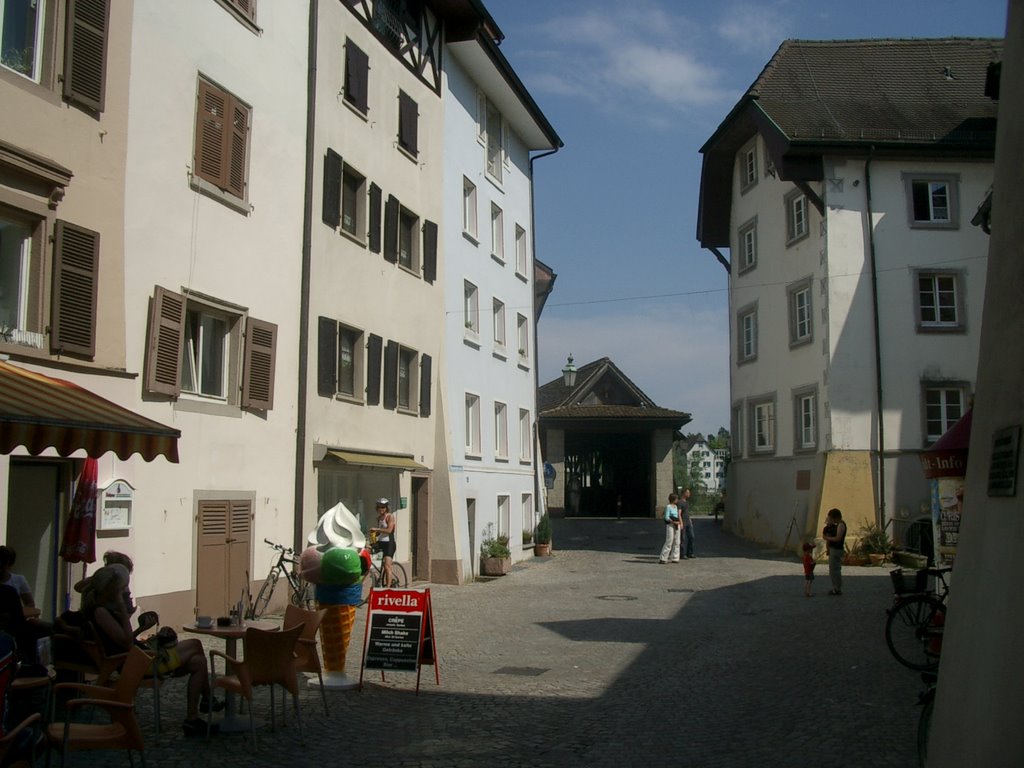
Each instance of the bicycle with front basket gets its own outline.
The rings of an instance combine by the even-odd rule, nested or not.
[[[269,604],[277,584],[283,577],[287,583],[290,591],[289,599],[291,604],[307,610],[314,608],[313,586],[300,577],[298,568],[299,562],[294,550],[264,538],[265,542],[279,553],[267,577],[246,613],[246,618],[257,619],[262,616]]]
[[[887,611],[888,615],[885,631],[887,645],[894,656],[901,664],[917,671],[931,671],[937,669],[941,648],[949,587],[944,575],[952,570],[950,566],[923,568],[912,574],[906,574],[899,567],[890,572],[894,587],[894,603]],[[928,589],[928,577],[934,577],[935,590]]]

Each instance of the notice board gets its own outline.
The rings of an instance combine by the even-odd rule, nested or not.
[[[380,670],[383,680],[385,671],[415,671],[417,675],[417,693],[419,688],[421,665],[434,664],[436,681],[439,685],[436,643],[430,594],[430,590],[394,589],[373,589],[367,603],[367,616],[364,635],[363,658],[360,680],[361,687],[365,670]]]

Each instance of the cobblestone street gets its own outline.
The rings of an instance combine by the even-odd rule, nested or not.
[[[800,562],[726,535],[711,518],[696,518],[696,559],[661,565],[657,559],[664,532],[659,520],[554,520],[554,555],[517,565],[508,576],[461,587],[431,586],[442,684],[435,685],[433,667],[424,667],[418,697],[412,673],[367,674],[364,690],[329,692],[330,717],[325,717],[317,690],[304,690],[301,701],[306,744],[299,745],[293,716],[285,729],[260,731],[258,752],[250,751],[247,733],[218,735],[207,741],[181,736],[184,682],[172,681],[164,690],[162,735],[153,734],[150,691],[140,692],[138,710],[147,738],[147,764],[157,766],[393,765],[398,766],[738,766],[915,766],[918,678],[890,657],[884,641],[885,608],[892,596],[885,568],[845,568],[844,596],[828,597],[827,566],[818,564],[814,598],[804,598]],[[348,673],[357,677],[365,616],[360,614],[349,652]],[[118,755],[75,755],[74,765],[120,765]],[[255,713],[264,717],[269,695],[260,689]]]

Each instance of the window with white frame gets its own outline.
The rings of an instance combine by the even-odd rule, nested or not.
[[[806,195],[798,189],[790,192],[785,198],[787,225],[787,245],[790,245],[806,237],[809,232],[807,201]]]
[[[477,286],[467,280],[464,283],[464,324],[466,331],[475,334],[479,334],[479,305],[478,296],[479,292]]]
[[[510,527],[511,526],[510,511],[510,496],[503,494],[497,496],[498,528],[498,534],[512,539]]]
[[[414,411],[417,406],[419,359],[418,352],[400,345],[398,360],[397,401],[398,409],[406,411]]]
[[[337,392],[351,398],[362,398],[363,390],[363,333],[357,329],[338,324],[337,385]]]
[[[757,260],[757,218],[755,217],[744,224],[738,231],[739,269],[739,273],[741,274],[755,267]]]
[[[775,401],[773,396],[750,401],[751,452],[755,454],[763,454],[774,453],[776,444],[775,437]]]
[[[530,348],[529,339],[529,327],[527,317],[521,314],[517,314],[517,337],[518,353],[521,360],[528,360]]]
[[[757,184],[758,178],[757,145],[755,140],[742,149],[739,156],[740,160],[740,186],[741,192],[745,192]]]
[[[465,399],[465,454],[475,456],[480,456],[480,399],[478,395],[466,392]]]
[[[817,446],[817,418],[816,407],[817,399],[816,388],[805,388],[794,392],[795,438],[794,446],[796,451],[814,450]]]
[[[942,383],[938,382],[923,382],[925,446],[932,444],[962,417],[966,409],[967,385],[961,382]]]
[[[525,409],[519,409],[519,457],[522,462],[529,462],[532,458],[532,424],[529,410]]]
[[[526,232],[518,223],[515,227],[516,270],[517,275],[527,276],[528,260],[527,249]]]
[[[503,213],[501,208],[492,203],[491,206],[491,252],[493,257],[500,261],[504,261]]]
[[[44,238],[45,222],[41,218],[27,216],[18,211],[0,206],[0,335],[0,343],[11,342],[42,348],[44,341],[41,298],[32,290],[33,284],[38,282],[44,258],[42,242]]]
[[[463,192],[463,232],[476,240],[478,234],[477,213],[477,191],[476,187],[468,178],[464,177]]]
[[[917,285],[916,299],[917,309],[917,322],[919,331],[956,331],[963,330],[965,325],[962,304],[962,273],[955,271],[942,271],[920,270],[916,273]]]
[[[811,278],[809,277],[788,286],[787,290],[789,309],[789,326],[790,346],[795,346],[811,342],[813,337],[813,330],[811,296]]]
[[[902,173],[907,204],[909,226],[913,228],[925,228],[954,229],[958,227],[958,196],[959,174]]]
[[[523,530],[533,533],[535,525],[532,494],[524,493],[521,496],[521,511]]]
[[[493,340],[496,347],[504,349],[506,342],[506,331],[505,304],[495,297],[493,300]]]
[[[189,303],[185,313],[185,323],[180,372],[180,385],[182,393],[201,396],[223,401],[227,400],[229,388],[228,382],[229,358],[232,345],[232,334],[240,318],[208,306]]]
[[[502,114],[490,100],[482,95],[479,102],[483,114],[478,116],[478,135],[481,136],[486,149],[486,173],[498,183],[502,183],[506,149],[505,142],[506,130]]]
[[[752,361],[757,358],[758,344],[758,324],[757,305],[753,304],[741,309],[737,315],[737,362],[740,364]]]
[[[505,403],[495,402],[494,407],[494,445],[495,457],[501,459],[507,459],[508,453],[508,431],[507,408]]]

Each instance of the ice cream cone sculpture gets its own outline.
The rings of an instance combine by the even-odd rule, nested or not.
[[[347,652],[350,641],[355,615],[355,606],[345,605],[319,604],[319,608],[327,608],[327,612],[321,625],[320,630],[324,653],[323,658],[324,667],[327,672],[344,672]]]

